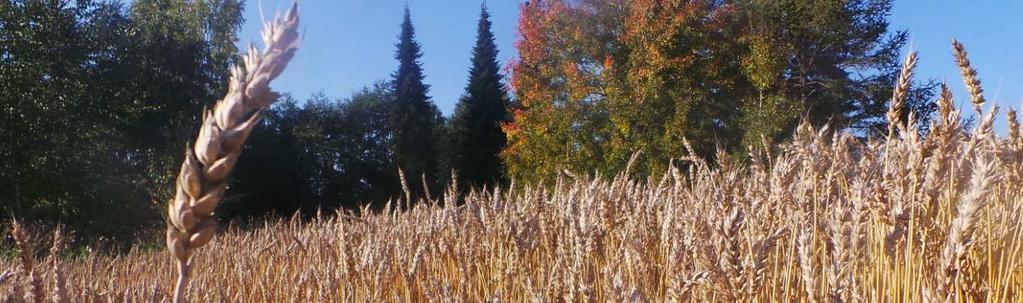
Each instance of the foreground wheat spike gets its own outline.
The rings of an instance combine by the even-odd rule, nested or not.
[[[204,113],[202,124],[194,145],[188,148],[175,187],[175,196],[169,204],[168,213],[167,246],[178,264],[179,278],[175,291],[175,302],[181,302],[183,290],[187,282],[191,256],[194,251],[211,240],[216,230],[214,212],[223,197],[228,177],[240,153],[240,148],[260,118],[260,112],[274,102],[279,95],[269,89],[269,82],[279,76],[297,49],[299,35],[297,31],[299,20],[296,3],[284,16],[264,25],[262,36],[265,47],[261,52],[251,45],[242,67],[236,66],[232,71],[228,91],[225,97]]]

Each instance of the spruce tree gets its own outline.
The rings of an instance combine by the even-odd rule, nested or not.
[[[507,106],[508,102],[507,92],[503,84],[497,60],[498,53],[491,28],[490,16],[484,3],[481,7],[476,43],[473,50],[472,65],[465,94],[459,101],[450,125],[452,137],[452,165],[458,171],[460,182],[470,186],[491,186],[502,180],[503,172],[502,161],[498,154],[504,147],[507,141],[500,124],[508,120]]]
[[[399,61],[399,68],[392,76],[393,111],[391,116],[393,155],[399,169],[404,170],[413,194],[418,195],[423,192],[420,178],[424,176],[429,180],[437,180],[437,151],[435,133],[441,120],[439,111],[427,95],[429,87],[423,83],[424,78],[421,64],[419,60],[422,56],[419,43],[415,41],[415,29],[412,23],[408,7],[406,6],[395,58]]]

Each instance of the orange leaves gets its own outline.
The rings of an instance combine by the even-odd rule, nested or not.
[[[521,132],[521,128],[517,124],[513,123],[503,123],[501,126],[502,129],[508,137],[518,136]],[[524,111],[521,109],[516,109],[513,113],[513,121],[520,121],[524,119]]]
[[[514,119],[513,122],[502,123],[501,128],[508,139],[509,143],[501,153],[503,156],[507,154],[513,155],[519,153],[526,140],[522,135],[522,130],[515,121],[520,121],[523,119],[522,110],[516,110],[513,115]]]
[[[567,94],[569,103],[577,101],[586,97],[590,92],[587,81],[587,78],[575,63],[571,62],[566,62],[562,64],[562,72],[565,84],[565,90]]]
[[[528,63],[538,61],[544,57],[543,40],[543,19],[545,12],[538,4],[530,4],[526,3],[521,6],[521,12],[518,27],[519,37],[515,43],[523,62]]]

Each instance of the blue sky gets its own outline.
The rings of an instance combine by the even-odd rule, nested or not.
[[[281,77],[273,83],[274,90],[293,93],[300,101],[321,90],[333,98],[345,98],[355,91],[378,80],[387,80],[397,67],[394,53],[405,0],[302,0],[300,5],[304,37],[298,54]],[[445,115],[450,115],[458,98],[462,95],[467,80],[481,2],[476,0],[408,0],[418,40],[422,47],[425,82],[431,86],[431,97]],[[501,63],[517,56],[514,50],[519,0],[489,0],[488,5]],[[245,13],[246,21],[238,42],[246,43],[258,40],[259,22],[259,1],[247,0]],[[278,0],[261,0],[266,17],[271,18],[274,10],[278,8]]]
[[[423,64],[433,100],[446,115],[451,113],[464,88],[479,10],[480,1],[472,0],[303,0],[301,4],[304,32],[303,44],[297,56],[283,76],[274,83],[275,90],[292,93],[301,100],[320,90],[334,98],[346,97],[356,90],[377,80],[387,79],[397,66],[393,55],[404,4],[408,3],[424,55]],[[911,45],[921,53],[916,77],[923,78],[945,79],[954,90],[958,102],[968,102],[951,53],[950,41],[954,37],[964,42],[986,90],[986,97],[1004,108],[1009,105],[1019,109],[1023,95],[1023,56],[1019,55],[1023,44],[1023,27],[1018,20],[1023,14],[1023,1],[896,1],[890,20],[894,29],[910,30]],[[502,63],[516,56],[514,46],[519,0],[490,0],[488,3]],[[242,43],[258,40],[259,20],[259,0],[249,0],[246,4],[246,23],[240,36]],[[262,0],[262,7],[268,18],[284,3],[276,0]],[[1004,130],[1004,118],[997,127]]]
[[[1005,128],[1004,113],[1009,105],[1019,110],[1023,96],[1023,58],[1020,54],[1023,49],[1023,25],[1019,21],[1023,13],[1023,1],[962,1],[943,0],[939,1],[896,1],[890,21],[894,27],[908,30],[910,34],[910,47],[917,49],[920,55],[916,78],[932,78],[946,81],[953,90],[957,102],[964,107],[964,112],[972,112],[967,105],[968,97],[952,55],[951,38],[957,38],[966,45],[972,65],[977,69],[989,103],[997,103],[1002,109],[995,127],[1004,134]]]

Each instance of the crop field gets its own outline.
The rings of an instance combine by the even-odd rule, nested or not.
[[[988,112],[973,133],[964,131],[955,117],[959,114],[946,103],[929,136],[903,131],[888,141],[859,142],[848,135],[802,127],[793,141],[772,155],[765,152],[751,155],[751,163],[721,163],[715,166],[696,159],[680,159],[676,168],[656,178],[634,178],[625,172],[613,178],[592,178],[567,175],[549,187],[515,187],[497,192],[460,193],[456,188],[449,189],[443,200],[465,199],[460,207],[441,201],[397,201],[381,213],[327,216],[305,222],[299,220],[270,222],[255,230],[227,232],[193,255],[192,276],[184,296],[192,301],[426,301],[430,302],[549,301],[798,301],[1017,301],[1023,298],[1022,237],[1023,145],[1018,136],[1000,139],[988,130],[995,112]],[[35,259],[34,276],[5,274],[0,292],[10,300],[39,296],[62,296],[71,301],[165,301],[172,291],[176,268],[167,252],[135,251],[121,256],[98,256],[67,260]],[[0,264],[0,268],[14,268],[13,260]]]

